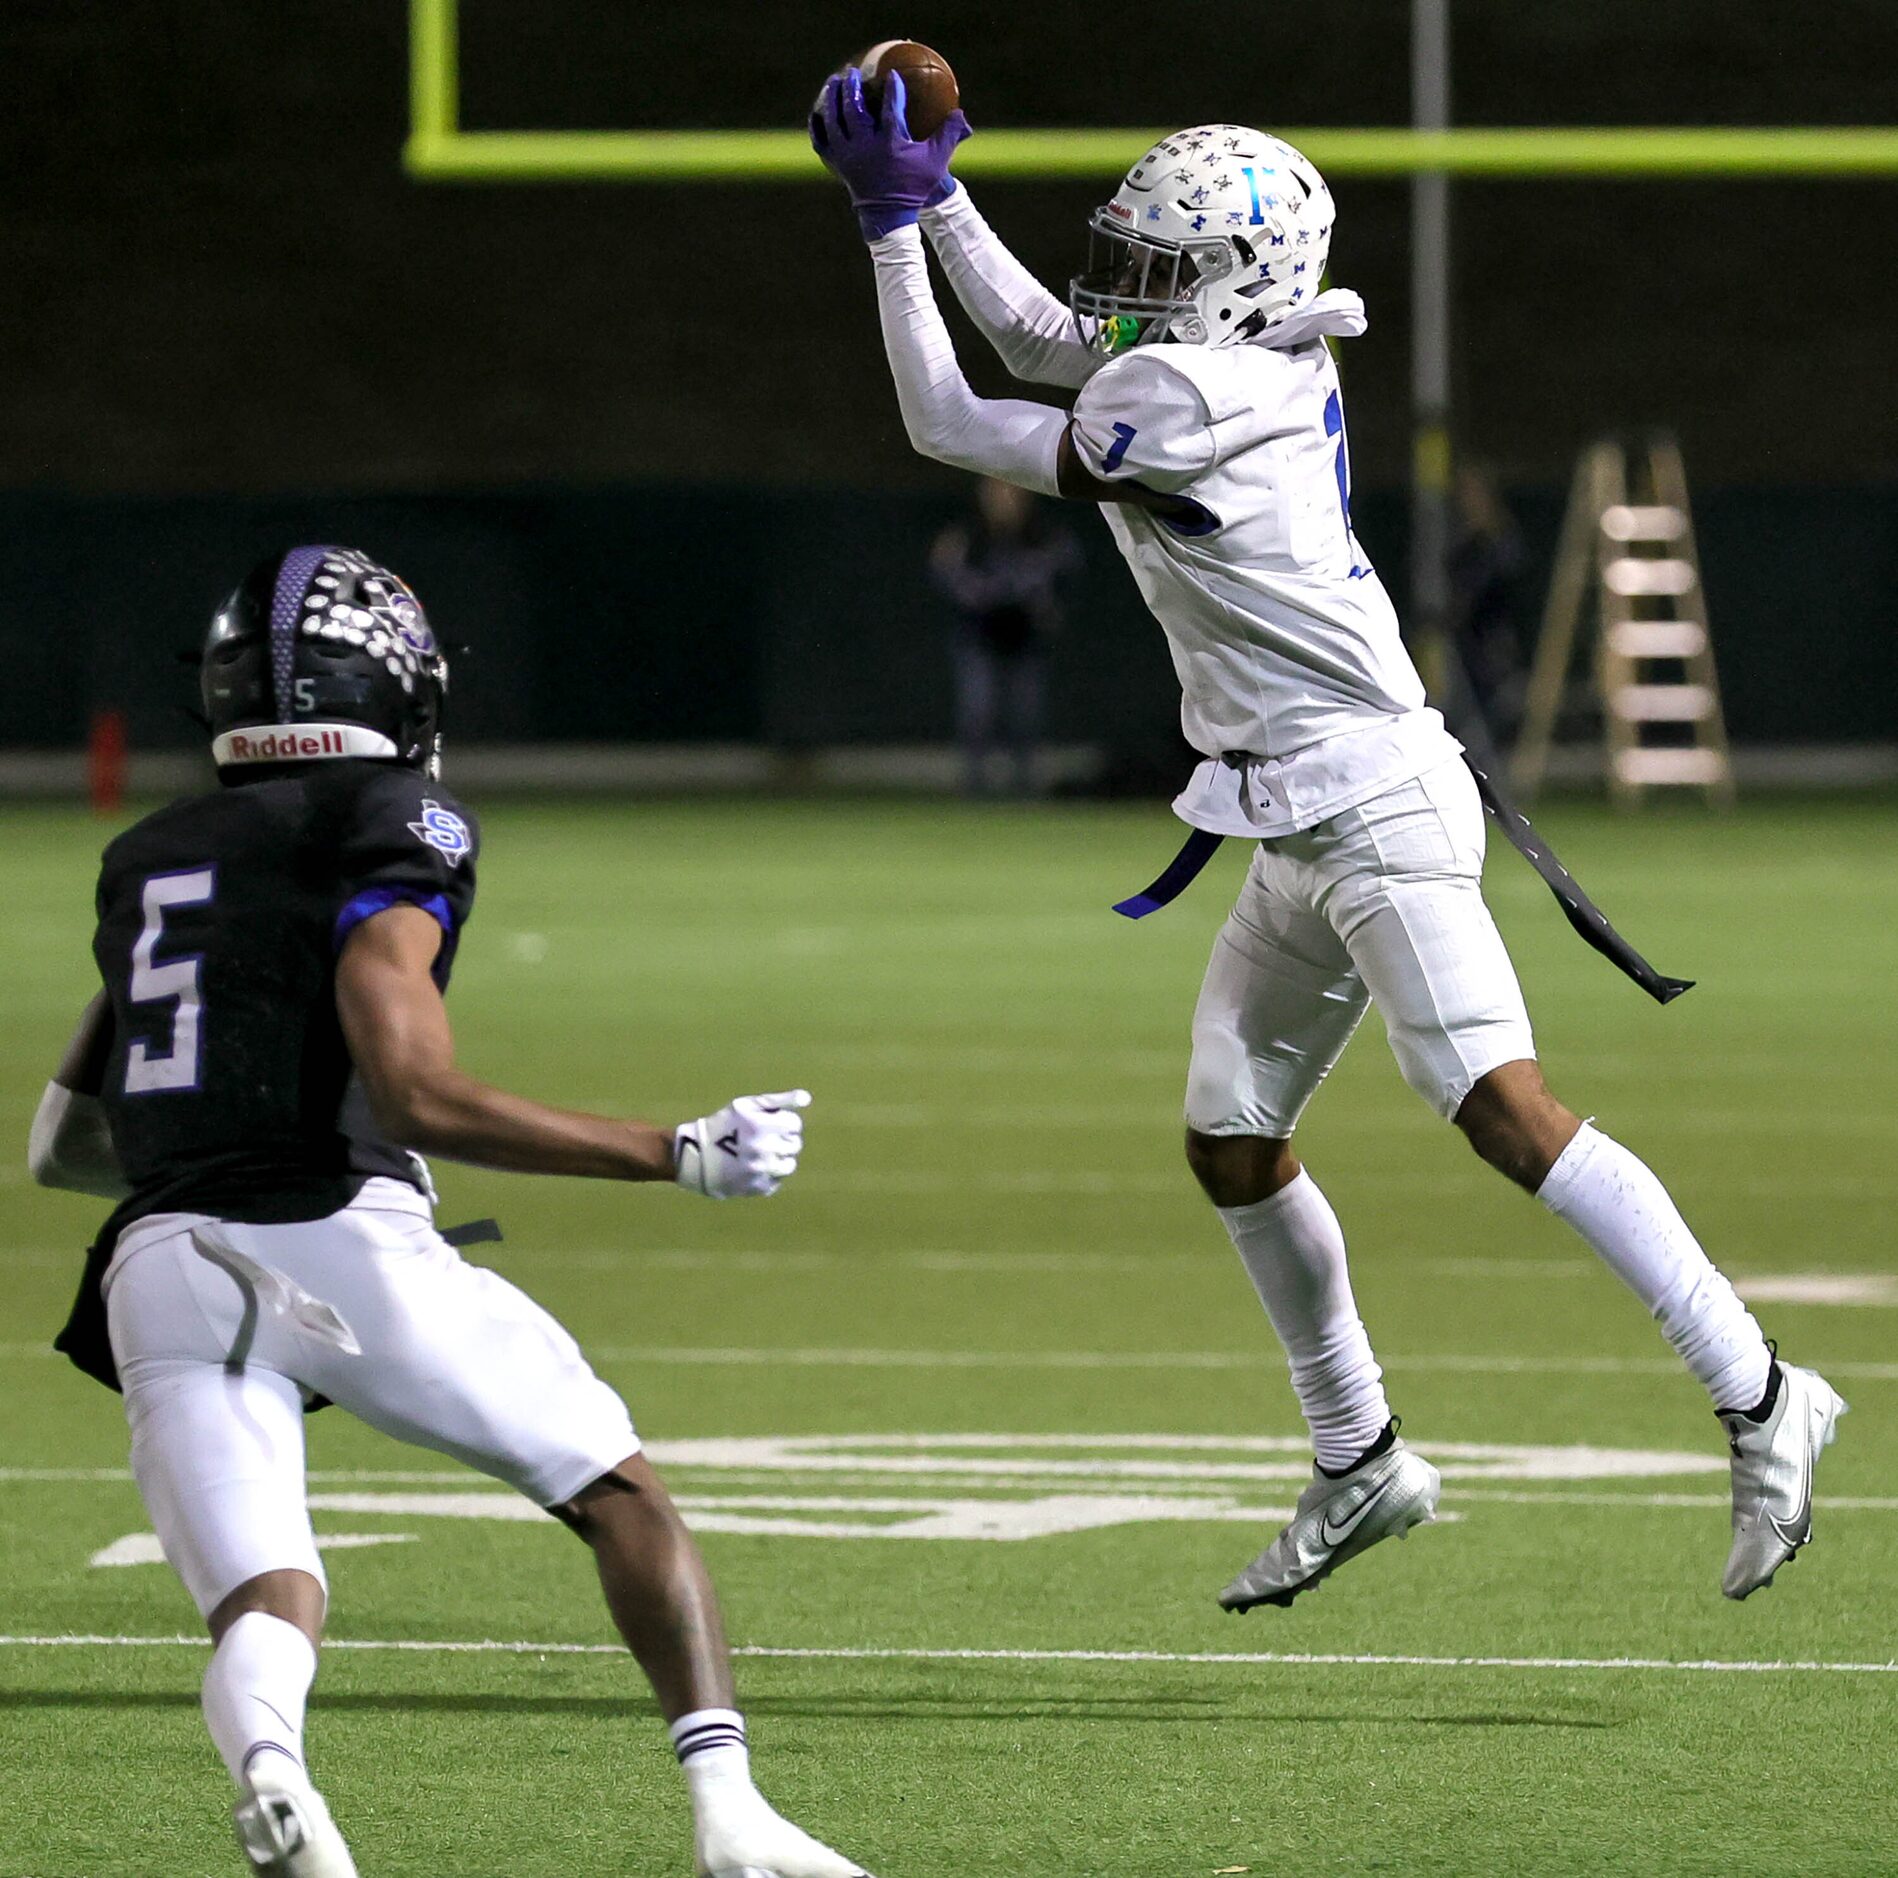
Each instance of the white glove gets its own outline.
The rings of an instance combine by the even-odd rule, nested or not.
[[[804,1132],[801,1111],[811,1103],[810,1092],[800,1089],[782,1093],[740,1097],[712,1115],[676,1128],[674,1180],[681,1186],[712,1199],[771,1195],[796,1169]]]

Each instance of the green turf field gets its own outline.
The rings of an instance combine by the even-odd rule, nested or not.
[[[1372,1553],[1291,1610],[1225,1617],[1212,1594],[1268,1537],[1305,1475],[1296,1410],[1261,1312],[1177,1152],[1186,1028],[1205,950],[1243,861],[1235,847],[1183,903],[1134,927],[1107,912],[1173,849],[1162,809],[605,805],[495,808],[454,998],[468,1066],[548,1098],[676,1119],[749,1088],[812,1087],[807,1170],[775,1201],[715,1208],[680,1194],[442,1172],[445,1218],[498,1213],[509,1235],[491,1260],[562,1314],[620,1389],[703,1533],[737,1641],[761,1784],[791,1813],[889,1878],[990,1874],[1879,1872],[1897,1870],[1898,1496],[1883,1465],[1897,1432],[1898,846],[1889,799],[1624,820],[1554,809],[1547,828],[1597,897],[1657,963],[1702,987],[1662,1012],[1577,942],[1532,874],[1505,850],[1491,859],[1492,896],[1525,981],[1554,1087],[1651,1160],[1792,1357],[1824,1366],[1854,1407],[1822,1475],[1816,1544],[1744,1607],[1721,1600],[1726,1478],[1717,1426],[1638,1308],[1561,1227],[1490,1173],[1402,1086],[1372,1019],[1307,1121],[1303,1146],[1352,1237],[1360,1298],[1411,1440],[1445,1466],[1447,1521]],[[0,1875],[51,1878],[233,1874],[226,1779],[198,1723],[192,1609],[162,1564],[89,1564],[142,1553],[117,1401],[47,1354],[95,1209],[27,1186],[19,1150],[41,1083],[88,988],[90,875],[102,830],[76,814],[6,808],[0,1048],[0,1560]],[[358,1540],[331,1552],[334,1639],[311,1715],[311,1761],[370,1878],[687,1874],[686,1806],[661,1730],[610,1637],[579,1546],[496,1489],[326,1412],[310,1424],[319,1533]]]

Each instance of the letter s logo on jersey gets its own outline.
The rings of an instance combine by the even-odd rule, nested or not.
[[[457,865],[473,848],[472,838],[467,824],[463,818],[431,799],[423,799],[421,820],[407,824],[408,828],[420,840],[444,854],[451,865]]]

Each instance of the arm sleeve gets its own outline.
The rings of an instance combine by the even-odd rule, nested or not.
[[[1082,341],[1069,308],[1045,288],[1002,243],[970,200],[966,187],[958,186],[943,203],[923,212],[920,222],[960,303],[1014,375],[1025,381],[1079,388],[1104,361]]]
[[[1217,462],[1218,448],[1204,400],[1191,381],[1168,366],[1155,350],[1132,352],[1104,367],[1083,387],[1072,414],[1075,450],[1085,468],[1104,480],[1134,482],[1165,493],[1182,493]]]
[[[431,914],[444,930],[443,959],[445,963],[473,907],[479,832],[472,816],[437,784],[412,771],[395,769],[378,771],[355,802],[338,850],[338,905],[332,940],[338,950],[358,924],[396,904],[412,904]]]
[[[983,400],[974,395],[962,373],[933,294],[920,235],[913,223],[871,243],[883,336],[901,413],[912,445],[919,453],[959,468],[996,477],[1043,494],[1057,495],[1056,465],[1059,441],[1067,426],[1066,414],[1052,407],[1018,400]]]

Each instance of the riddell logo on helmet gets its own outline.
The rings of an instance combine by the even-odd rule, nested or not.
[[[212,741],[213,761],[219,765],[288,763],[333,758],[399,758],[398,744],[388,735],[363,725],[339,722],[263,725],[219,733]]]
[[[225,761],[240,762],[282,761],[350,755],[347,737],[338,728],[306,731],[272,731],[260,736],[253,736],[241,731],[230,733]]]
[[[1123,220],[1129,220],[1134,219],[1134,213],[1131,208],[1117,200],[1111,200],[1106,206],[1108,214]]]

